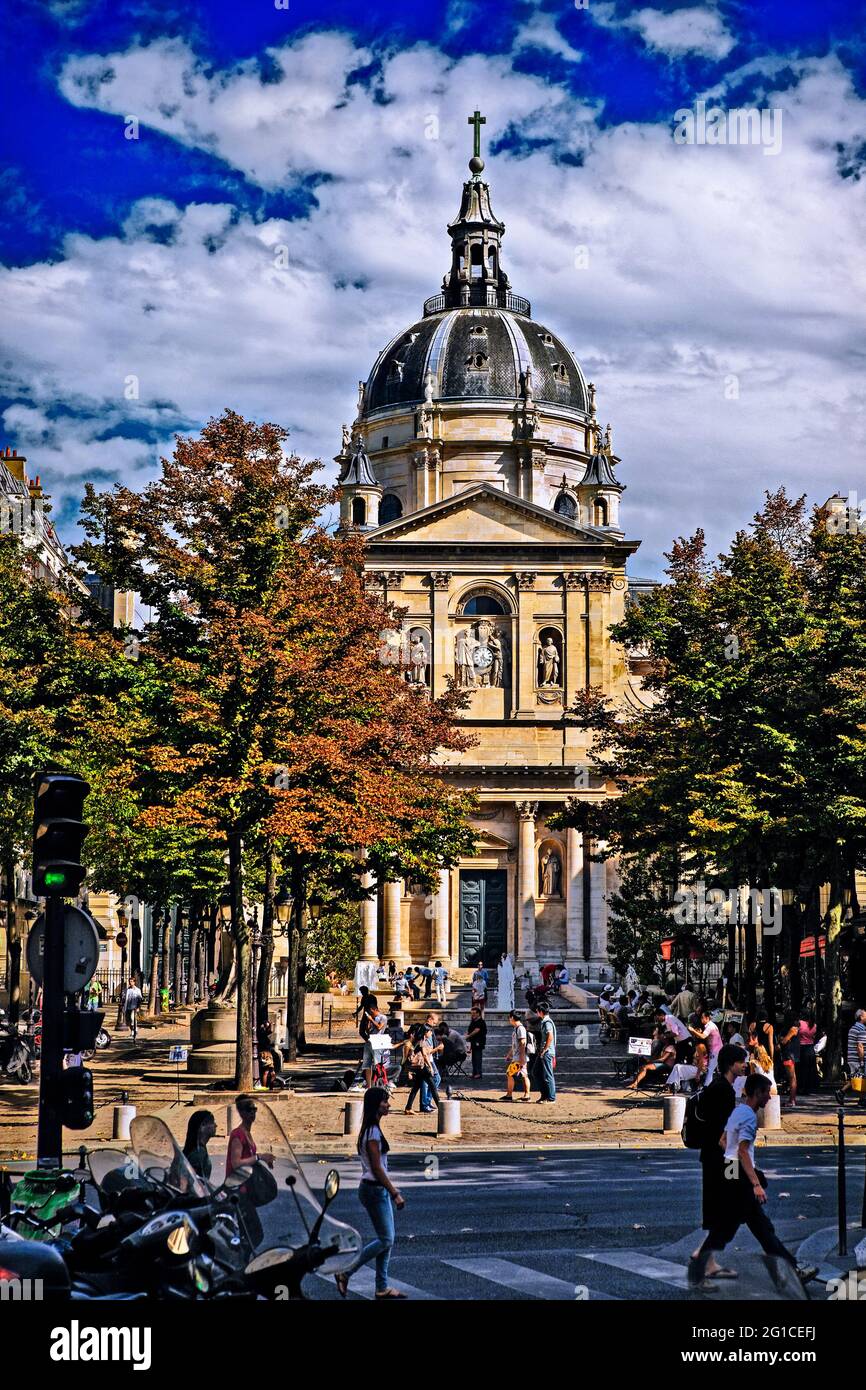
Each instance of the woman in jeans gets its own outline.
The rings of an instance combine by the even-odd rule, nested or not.
[[[389,1145],[381,1130],[381,1121],[389,1112],[389,1094],[383,1087],[371,1087],[364,1095],[362,1123],[357,1142],[362,1169],[358,1198],[367,1212],[377,1237],[365,1245],[351,1269],[334,1277],[341,1296],[346,1297],[350,1277],[358,1268],[376,1257],[375,1299],[403,1299],[407,1296],[389,1285],[389,1268],[395,1233],[393,1208],[402,1209],[406,1203],[388,1176],[388,1159]]]
[[[404,1112],[406,1114],[412,1113],[412,1104],[417,1094],[426,1085],[437,1109],[440,1103],[433,1067],[433,1054],[427,1034],[418,1036],[409,1055],[408,1069],[410,1088]],[[422,1106],[422,1113],[431,1113],[435,1106]]]

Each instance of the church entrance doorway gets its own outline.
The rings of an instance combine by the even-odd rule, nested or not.
[[[461,966],[475,965],[481,956],[485,966],[497,966],[502,954],[506,949],[506,932],[507,874],[505,870],[490,870],[462,869],[460,873],[460,925],[459,958]]]

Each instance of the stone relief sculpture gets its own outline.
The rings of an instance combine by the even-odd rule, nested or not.
[[[561,897],[562,866],[560,857],[556,851],[548,850],[542,854],[540,862],[540,896],[549,897]]]
[[[491,688],[501,688],[503,683],[507,639],[503,630],[496,627],[489,617],[482,617],[474,624],[458,629],[455,638],[455,660],[457,681],[460,686],[468,689]]]
[[[553,632],[542,633],[539,640],[537,683],[539,687],[558,687],[560,683],[560,673],[561,657],[559,648]]]

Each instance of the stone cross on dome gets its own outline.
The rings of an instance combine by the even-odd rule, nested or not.
[[[474,127],[473,156],[469,163],[470,172],[477,176],[482,172],[485,166],[481,154],[481,134],[480,129],[481,125],[486,124],[486,118],[476,109],[473,115],[469,116],[467,123]]]

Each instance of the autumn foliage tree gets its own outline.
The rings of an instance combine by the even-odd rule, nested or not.
[[[466,801],[447,792],[434,776],[437,753],[467,746],[453,721],[463,696],[420,697],[377,658],[381,631],[400,622],[365,585],[358,541],[328,534],[317,521],[333,493],[313,480],[317,465],[285,454],[286,431],[273,424],[257,425],[228,410],[193,439],[181,437],[158,478],[138,494],[125,487],[100,495],[89,489],[84,508],[87,539],[78,556],[102,577],[138,592],[154,617],[140,637],[134,695],[151,736],[138,752],[144,823],[154,828],[189,827],[226,856],[238,979],[237,1087],[252,1084],[252,937],[244,900],[245,856],[268,862],[269,893],[277,872],[289,880],[295,905],[295,970],[290,985],[290,1033],[301,1031],[307,900],[311,886],[361,897],[361,874],[369,868],[382,878],[410,875],[428,880],[472,843],[465,821]]]

